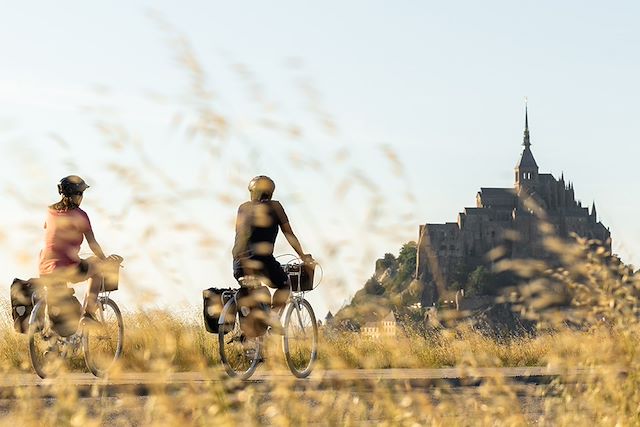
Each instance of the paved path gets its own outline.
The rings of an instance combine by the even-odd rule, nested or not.
[[[287,371],[271,371],[257,370],[248,383],[266,383],[274,381],[290,380],[295,383],[313,385],[348,383],[404,382],[413,382],[422,384],[437,383],[441,381],[468,384],[480,382],[484,379],[498,376],[518,382],[546,382],[556,377],[577,378],[588,376],[593,370],[574,368],[570,369],[541,367],[513,367],[511,368],[451,368],[429,369],[375,369],[315,370],[308,379],[297,380]],[[34,374],[6,374],[0,378],[0,389],[20,387],[39,387],[64,383],[82,386],[104,385],[109,386],[143,386],[166,385],[177,386],[187,384],[222,382],[228,379],[221,369],[212,369],[205,373],[197,372],[157,373],[123,373],[103,379],[95,377],[87,373],[70,373],[60,377],[42,380]]]

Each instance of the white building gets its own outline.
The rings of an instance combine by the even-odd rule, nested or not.
[[[393,311],[389,311],[387,315],[380,320],[368,322],[362,327],[361,332],[364,336],[375,339],[395,337],[397,332],[397,323]]]

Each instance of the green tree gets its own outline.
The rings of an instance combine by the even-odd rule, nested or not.
[[[465,292],[470,296],[477,295],[482,295],[486,294],[489,290],[491,282],[491,276],[488,270],[483,266],[479,266],[471,272],[468,278],[467,283],[465,288]]]
[[[398,256],[397,260],[401,270],[403,270],[407,273],[413,275],[415,271],[416,267],[417,253],[417,247],[416,242],[411,241],[403,245]]]
[[[376,279],[372,277],[365,284],[364,289],[367,295],[383,295],[385,291],[385,289]]]

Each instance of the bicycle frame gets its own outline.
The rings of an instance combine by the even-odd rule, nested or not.
[[[101,306],[101,312],[104,308],[104,304],[110,299],[110,295],[111,291],[106,291],[105,288],[105,281],[104,277],[101,277],[101,287],[99,293],[98,291],[98,296],[97,301]]]
[[[300,315],[300,311],[301,311],[300,305],[303,299],[303,295],[295,295],[297,296],[292,296],[290,299],[290,303],[294,305],[296,309],[295,311],[300,325],[301,324],[303,323],[302,319]]]
[[[43,331],[49,334],[52,330],[52,323],[49,315],[48,292],[48,285],[43,285],[42,287],[34,292],[32,296],[32,300],[33,308],[29,323],[35,322],[35,315],[39,312],[40,308],[44,305],[43,322]],[[75,350],[79,348],[81,344],[80,340],[84,331],[80,326],[75,333],[67,337],[59,336],[57,337],[63,344],[71,344],[73,349]],[[100,305],[99,316],[103,316],[104,305],[109,301],[111,291],[106,291],[105,288],[104,278],[102,278],[101,288],[98,294],[97,303]]]
[[[287,364],[294,375],[299,378],[305,378],[310,374],[317,357],[317,325],[311,305],[304,297],[307,290],[293,289],[289,268],[283,266],[287,275],[287,284],[289,288],[289,295],[283,307],[277,311],[284,325],[279,325],[282,330],[278,335],[282,334],[282,342],[283,350]],[[264,359],[261,354],[265,339],[269,332],[251,339],[256,343],[255,353],[252,357],[250,366],[243,366],[238,370],[233,366],[234,362],[230,362],[227,358],[226,347],[238,339],[242,344],[244,340],[244,333],[241,327],[237,336],[224,338],[226,334],[224,330],[229,309],[233,305],[239,306],[238,295],[239,288],[222,291],[220,296],[223,302],[223,309],[218,322],[218,340],[221,359],[226,371],[230,376],[248,379],[254,372],[258,363]],[[294,349],[300,337],[305,340],[311,338],[309,360],[301,368],[295,359],[291,357],[290,348],[292,341]],[[261,287],[266,284],[265,278],[260,276],[246,276],[239,279],[241,288],[249,289]],[[234,315],[234,322],[238,321],[238,311]],[[288,330],[288,325],[294,326],[292,330]]]
[[[107,332],[107,328],[94,328],[95,325],[87,325],[79,315],[77,324],[69,323],[75,317],[65,320],[65,328],[62,332],[58,327],[57,319],[50,316],[50,299],[55,286],[63,286],[68,290],[68,282],[64,281],[55,282],[50,280],[35,290],[32,296],[33,308],[29,321],[29,349],[32,365],[38,375],[42,378],[48,377],[52,373],[47,371],[47,360],[49,351],[56,357],[65,359],[82,349],[87,368],[97,377],[103,377],[120,357],[122,352],[124,333],[124,326],[120,310],[116,303],[110,297],[110,292],[118,287],[106,291],[106,283],[105,276],[100,275],[101,280],[96,299],[97,309],[95,315],[100,325],[107,324],[115,326],[111,332]],[[100,344],[90,348],[90,343],[99,343],[112,338],[112,342],[105,347]],[[76,301],[73,306],[78,308],[78,315],[81,311]],[[102,354],[105,348],[108,354]]]
[[[53,329],[51,320],[49,316],[48,289],[46,285],[32,294],[32,301],[34,305],[29,321],[29,325],[36,322],[36,317],[44,305],[44,310],[42,316],[42,330],[45,335],[55,333],[57,341],[61,345],[60,353],[62,357],[67,358],[69,354],[69,351],[74,352],[81,348],[82,329],[80,328],[74,333],[72,335],[64,337],[57,334]]]

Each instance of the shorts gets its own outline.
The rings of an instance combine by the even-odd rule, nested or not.
[[[252,272],[253,274],[262,275],[269,279],[271,283],[266,283],[269,287],[278,289],[289,288],[288,275],[285,273],[280,264],[273,256],[253,256],[247,258],[233,260],[233,272],[234,276],[237,280],[246,275],[243,261],[247,260],[251,262],[260,262],[262,267]]]
[[[56,269],[52,273],[40,276],[40,281],[50,286],[53,285],[61,285],[65,286],[69,283],[77,283],[85,281],[89,279],[90,258],[82,260],[76,265]]]

